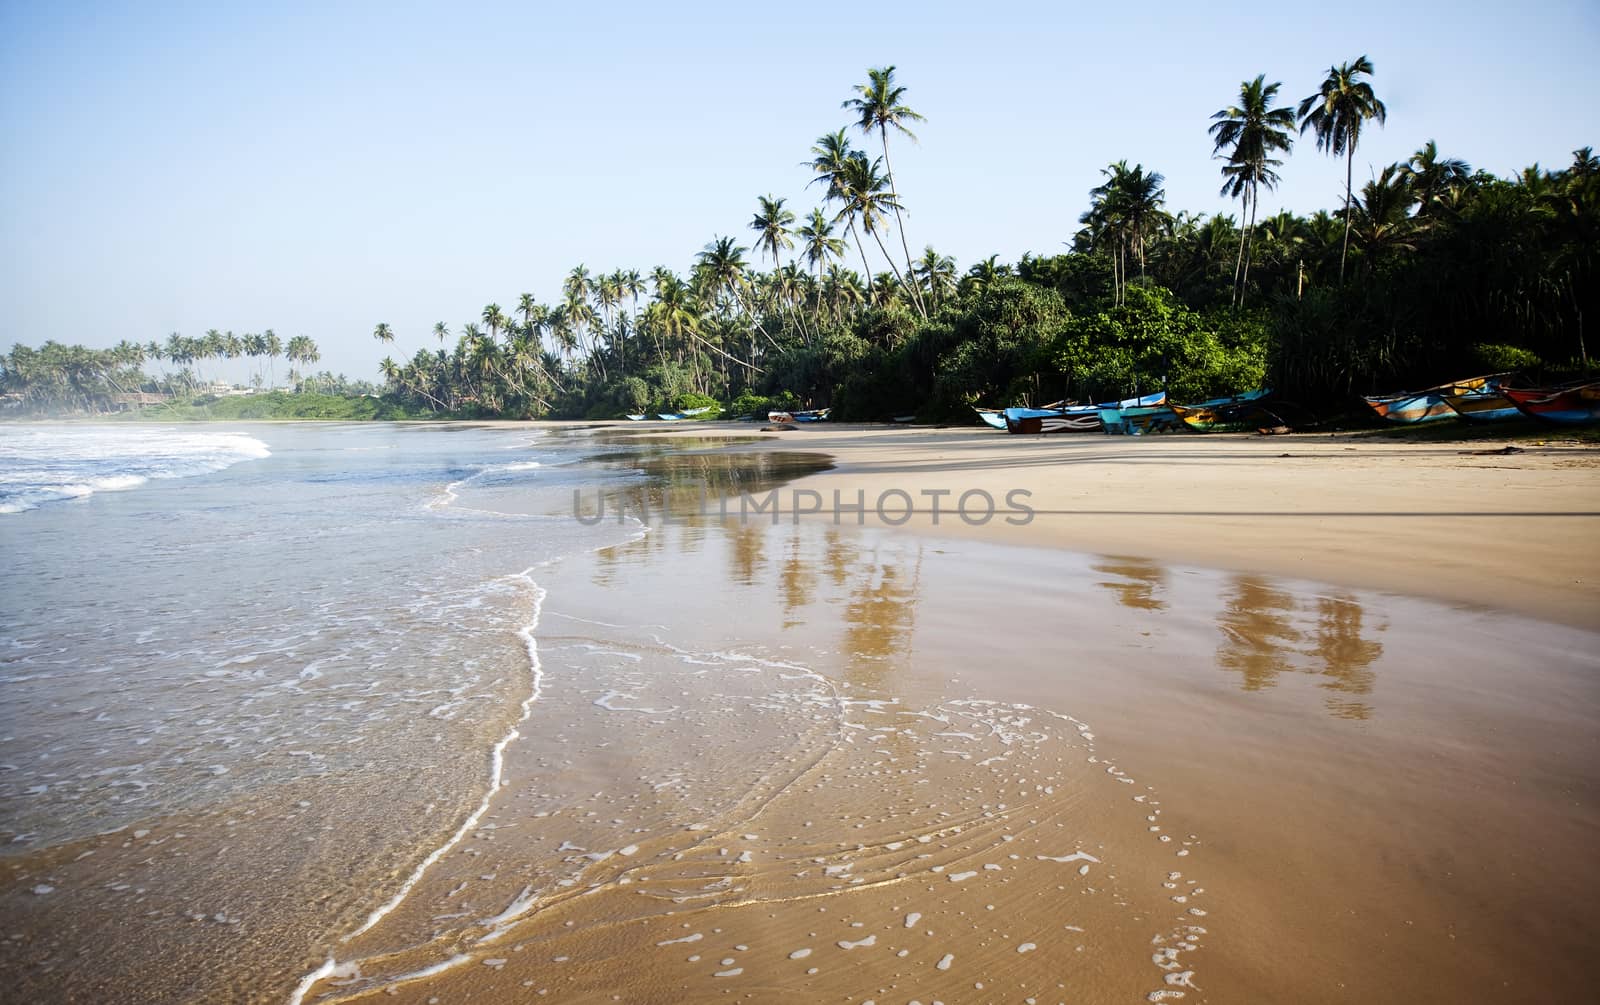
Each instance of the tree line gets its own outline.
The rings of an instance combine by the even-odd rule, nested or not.
[[[872,69],[842,103],[849,124],[815,139],[805,162],[818,203],[797,215],[785,196],[758,195],[744,238],[715,233],[685,269],[571,269],[551,302],[522,293],[509,311],[494,302],[457,328],[439,321],[412,355],[380,364],[386,395],[402,406],[442,416],[608,417],[717,400],[742,413],[773,404],[831,406],[837,418],[871,420],[911,414],[933,419],[960,416],[970,404],[1112,397],[1164,387],[1181,401],[1269,385],[1318,409],[1333,412],[1354,393],[1430,384],[1471,372],[1518,368],[1537,378],[1588,369],[1583,320],[1593,313],[1600,164],[1587,146],[1568,165],[1500,179],[1441,152],[1431,140],[1357,188],[1352,164],[1365,130],[1385,125],[1388,111],[1374,88],[1375,67],[1365,55],[1329,69],[1315,90],[1297,103],[1279,103],[1282,84],[1257,74],[1198,128],[1219,162],[1223,194],[1239,201],[1239,217],[1170,210],[1161,172],[1122,159],[1106,166],[1064,254],[1002,262],[994,255],[963,268],[929,244],[914,255],[891,160],[891,139],[915,140],[910,127],[925,118],[909,106],[893,66]],[[1259,213],[1260,195],[1275,188],[1297,140],[1344,161],[1346,183],[1336,206],[1308,215]],[[386,345],[399,336],[382,322],[371,335]]]

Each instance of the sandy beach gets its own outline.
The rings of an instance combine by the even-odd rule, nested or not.
[[[559,1001],[1077,1001],[1536,1002],[1583,993],[1599,873],[1590,852],[1600,827],[1600,687],[1593,629],[1600,621],[1599,452],[1559,443],[1491,456],[1472,443],[1422,446],[1328,438],[1027,439],[964,431],[816,429],[721,443],[704,429],[666,429],[639,440],[672,439],[686,454],[643,461],[668,487],[612,501],[651,524],[644,538],[553,574],[540,635],[543,657],[582,685],[548,688],[532,718],[573,725],[507,756],[528,771],[496,814],[490,877],[521,863],[579,862],[566,884],[529,873],[471,907],[503,909],[443,959],[422,915],[402,938],[378,928],[356,943],[391,974],[428,976],[383,985],[402,1001],[519,1000],[531,990]],[[800,475],[777,486],[778,514],[681,518],[705,484],[712,498],[768,501],[771,483],[740,481],[754,454]],[[748,677],[697,710],[679,673],[740,666]],[[992,520],[961,520],[954,501],[974,490],[1025,501],[1033,519],[1002,503]],[[470,882],[486,859],[439,867],[417,909]],[[831,696],[774,691],[763,673],[811,679]],[[825,454],[832,467],[804,475],[803,453]],[[868,511],[832,514],[833,492]],[[432,947],[391,961],[386,945]],[[840,714],[803,714],[837,700]]]
[[[325,857],[318,934],[256,920],[196,921],[200,950],[175,949],[128,1000],[178,1000],[198,989],[246,1001],[559,1002],[1547,1002],[1586,993],[1600,881],[1600,595],[1600,451],[1556,442],[1499,455],[1475,443],[1411,445],[1338,438],[1021,438],[977,431],[825,428],[766,435],[742,426],[657,427],[556,427],[554,435],[610,449],[558,504],[518,483],[452,484],[436,498],[469,513],[633,518],[610,545],[537,566],[505,619],[531,619],[518,635],[482,628],[507,681],[525,643],[535,676],[520,718],[495,750],[496,786],[477,780],[431,821],[433,854]],[[14,904],[45,913],[54,901],[25,895],[34,884],[192,884],[223,851],[276,861],[272,831],[238,832],[235,808],[218,821],[175,817],[13,861]],[[27,969],[21,941],[0,962],[44,1000],[92,1000],[140,968],[137,944],[121,940],[92,980],[69,957],[139,921],[79,913],[37,916],[62,935],[49,971]],[[339,835],[341,819],[308,791],[271,818],[303,834],[301,813]],[[360,827],[378,833],[384,804],[372,804]],[[738,518],[740,499],[779,507]],[[866,510],[832,513],[833,494]],[[405,775],[383,800],[402,805]]]

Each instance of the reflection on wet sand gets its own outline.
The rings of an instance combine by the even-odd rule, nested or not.
[[[1371,704],[1355,699],[1370,697],[1377,677],[1372,667],[1383,654],[1383,643],[1367,637],[1364,610],[1353,594],[1341,591],[1317,597],[1314,605],[1302,609],[1292,595],[1259,576],[1233,575],[1216,623],[1223,639],[1217,650],[1217,666],[1238,675],[1242,691],[1260,691],[1274,686],[1282,673],[1313,673],[1323,678],[1320,686],[1335,693],[1325,698],[1325,708],[1334,717],[1362,720],[1372,716]]]
[[[1224,639],[1217,652],[1217,663],[1222,668],[1239,674],[1241,688],[1247,691],[1261,690],[1275,685],[1279,674],[1289,668],[1295,644],[1303,637],[1293,624],[1295,604],[1291,595],[1276,588],[1261,576],[1237,575],[1230,577],[1229,592],[1217,622]]]
[[[1375,678],[1372,666],[1382,655],[1384,650],[1381,642],[1363,636],[1364,611],[1359,602],[1350,593],[1339,593],[1318,598],[1317,653],[1323,664],[1323,687],[1336,693],[1326,698],[1329,713],[1342,718],[1367,719],[1373,712],[1368,704],[1353,700],[1350,696],[1364,697],[1371,694]],[[1376,630],[1381,631],[1388,626],[1380,625]]]
[[[1120,578],[1115,580],[1100,581],[1097,585],[1104,587],[1114,594],[1122,605],[1135,609],[1157,611],[1167,609],[1168,603],[1156,595],[1166,587],[1166,571],[1164,567],[1144,559],[1124,557],[1109,557],[1091,566],[1094,571]]]

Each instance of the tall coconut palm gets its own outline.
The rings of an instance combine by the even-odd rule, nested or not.
[[[1272,104],[1282,82],[1265,85],[1263,74],[1241,84],[1238,104],[1220,110],[1211,117],[1216,122],[1208,129],[1214,140],[1214,156],[1220,156],[1227,147],[1227,162],[1223,169],[1225,180],[1221,193],[1242,200],[1246,224],[1242,231],[1234,278],[1234,303],[1242,301],[1249,268],[1249,238],[1254,227],[1260,187],[1274,188],[1279,180],[1275,170],[1283,161],[1272,157],[1273,152],[1290,150],[1292,146],[1291,130],[1295,125],[1294,112],[1288,107],[1273,108]]]
[[[392,343],[395,339],[390,325],[386,323],[379,323],[375,328],[373,332],[374,338],[381,343]]]
[[[1305,98],[1298,107],[1301,135],[1309,129],[1315,131],[1318,149],[1334,156],[1345,156],[1347,163],[1344,233],[1340,262],[1340,278],[1343,282],[1349,242],[1350,219],[1353,202],[1352,187],[1353,157],[1365,122],[1374,118],[1381,126],[1386,120],[1386,106],[1376,96],[1369,82],[1358,78],[1374,74],[1374,66],[1365,54],[1353,62],[1332,67],[1317,93]]]
[[[451,334],[448,325],[444,322],[440,321],[435,323],[431,331],[439,341],[442,347],[447,338]]]
[[[894,180],[887,139],[887,130],[892,127],[912,140],[917,139],[904,123],[925,121],[924,117],[901,102],[907,88],[894,85],[895,66],[868,70],[869,82],[856,86],[857,96],[842,103],[842,108],[855,112],[859,116],[857,126],[865,133],[878,132],[881,140],[889,195],[892,203],[908,272],[912,271],[912,262],[901,212],[901,206]],[[925,316],[926,313],[918,291],[910,289],[911,297]]]

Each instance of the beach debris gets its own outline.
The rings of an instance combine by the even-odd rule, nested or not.
[[[1500,456],[1524,453],[1524,448],[1509,444],[1500,448],[1487,450],[1467,451],[1461,451],[1461,455],[1492,456]]]

